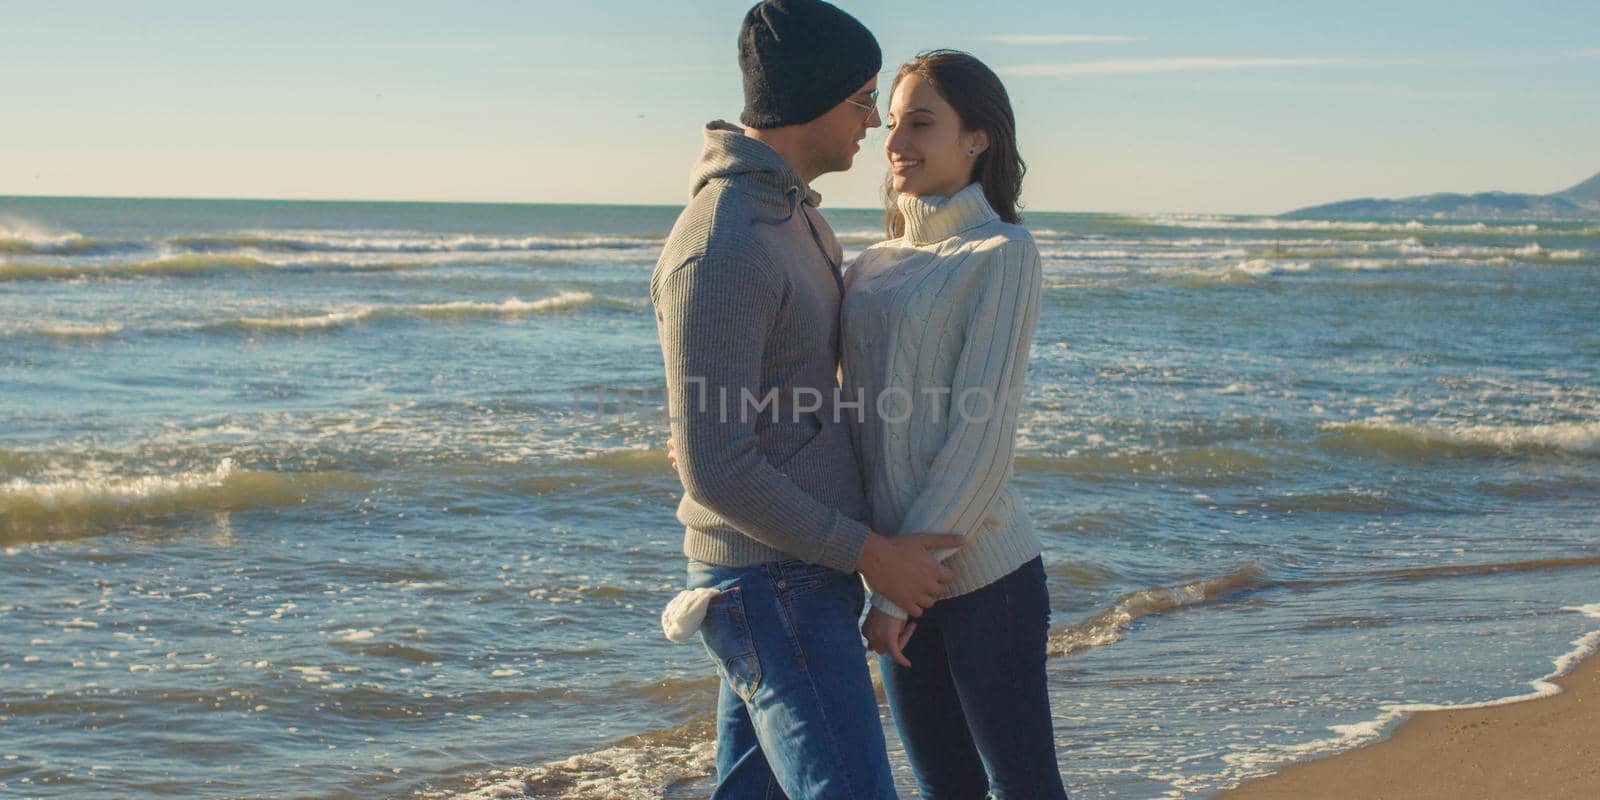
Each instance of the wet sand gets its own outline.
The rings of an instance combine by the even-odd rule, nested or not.
[[[1297,764],[1218,795],[1218,800],[1305,800],[1361,798],[1368,800],[1470,800],[1474,798],[1558,800],[1564,798],[1600,799],[1600,656],[1590,655],[1566,676],[1552,680],[1564,689],[1563,693],[1539,699],[1488,708],[1421,712],[1401,723],[1389,738],[1349,752]]]

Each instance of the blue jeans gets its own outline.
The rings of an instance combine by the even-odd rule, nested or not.
[[[913,667],[905,669],[886,656],[879,660],[891,709],[924,800],[1066,800],[1057,761],[1045,670],[1050,608],[1042,559],[1035,559],[1003,578],[975,592],[940,601],[918,620],[917,629],[903,652]]]
[[[896,798],[879,713],[858,624],[865,593],[859,577],[793,559],[745,567],[726,567],[691,561],[688,570],[688,588],[712,587],[723,591],[709,606],[700,634],[723,679],[718,703],[717,786],[711,800],[835,800],[892,800]]]

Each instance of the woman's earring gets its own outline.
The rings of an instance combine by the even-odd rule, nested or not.
[[[970,157],[974,157],[977,153],[976,148],[969,148],[968,155]]]

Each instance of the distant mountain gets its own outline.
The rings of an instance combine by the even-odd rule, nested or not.
[[[1600,205],[1600,174],[1597,174],[1584,182],[1554,195],[1563,198],[1585,205]]]
[[[1279,216],[1291,218],[1334,219],[1340,218],[1405,217],[1460,219],[1600,219],[1600,173],[1583,182],[1563,191],[1545,195],[1511,193],[1495,191],[1472,194],[1443,193],[1396,199],[1356,199],[1299,209]]]

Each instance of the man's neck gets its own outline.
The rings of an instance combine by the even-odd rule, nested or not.
[[[783,128],[767,129],[745,128],[745,135],[762,142],[777,152],[802,179],[808,187],[821,174],[806,164],[806,160],[799,156],[806,151],[801,145],[803,133],[792,126]]]

